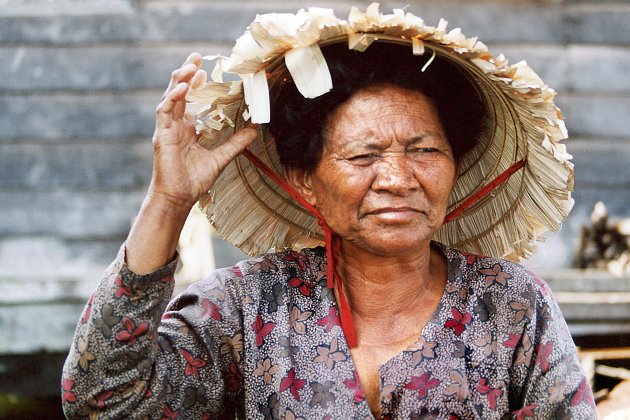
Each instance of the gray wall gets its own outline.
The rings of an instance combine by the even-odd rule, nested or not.
[[[206,54],[226,53],[257,12],[295,11],[307,3],[295,1],[170,1],[78,0],[65,2],[0,0],[0,354],[26,353],[38,350],[65,351],[82,303],[125,236],[142,199],[151,172],[151,136],[154,124],[154,110],[172,70],[194,49]],[[408,9],[433,24],[445,16],[452,27],[462,26],[465,35],[478,35],[495,53],[504,52],[512,62],[526,59],[559,94],[557,102],[566,116],[571,138],[567,143],[576,165],[575,209],[559,234],[552,235],[543,252],[529,264],[542,269],[567,267],[576,245],[580,223],[586,222],[595,201],[603,200],[613,214],[628,215],[630,182],[630,128],[630,2],[564,1],[409,1],[382,1],[382,11],[410,4]],[[322,2],[318,3],[337,8],[339,15],[344,17],[352,4],[364,7],[368,2]],[[235,255],[223,248],[219,263],[228,263]]]

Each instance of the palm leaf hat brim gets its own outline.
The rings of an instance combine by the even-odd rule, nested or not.
[[[568,138],[562,115],[554,103],[555,94],[525,62],[509,64],[503,55],[493,56],[478,38],[468,38],[458,29],[447,31],[447,22],[443,19],[435,26],[427,26],[421,18],[399,9],[384,15],[375,2],[363,12],[353,8],[347,19],[338,19],[331,9],[315,8],[302,9],[295,14],[280,13],[258,15],[236,43],[229,57],[215,56],[205,58],[216,61],[210,82],[190,92],[187,98],[187,113],[195,118],[199,144],[209,148],[221,143],[250,121],[259,124],[269,123],[273,88],[279,74],[289,73],[301,94],[310,99],[319,96],[334,88],[321,48],[329,44],[347,43],[350,50],[365,51],[374,41],[408,45],[410,54],[427,56],[427,65],[436,58],[447,61],[460,70],[474,85],[484,104],[484,121],[476,145],[460,162],[458,180],[450,197],[447,221],[433,239],[466,252],[519,260],[533,254],[544,232],[557,229],[572,207],[573,166],[562,140]],[[311,247],[323,244],[324,236],[317,218],[242,154],[228,165],[213,187],[198,203],[221,237],[251,255],[274,249]],[[278,174],[284,174],[272,138],[263,125],[258,127],[258,136],[248,150]],[[224,81],[226,74],[238,80]]]

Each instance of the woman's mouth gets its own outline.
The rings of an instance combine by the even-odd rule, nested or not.
[[[411,207],[383,207],[369,212],[368,215],[372,215],[382,220],[394,222],[406,222],[416,218],[420,212],[419,210]]]

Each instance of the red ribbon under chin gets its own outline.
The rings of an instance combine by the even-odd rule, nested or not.
[[[325,235],[325,246],[327,257],[327,287],[336,290],[338,295],[341,327],[349,347],[352,348],[357,346],[357,339],[351,310],[343,289],[342,279],[336,269],[336,259],[340,251],[340,243],[339,239],[329,227],[318,210],[309,203],[279,175],[250,151],[247,148],[242,154],[253,164],[273,180],[280,186],[299,203],[316,217]]]

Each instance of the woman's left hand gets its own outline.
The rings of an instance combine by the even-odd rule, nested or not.
[[[160,196],[187,211],[211,188],[225,166],[246,148],[256,137],[255,130],[248,128],[238,131],[225,142],[211,150],[207,150],[198,143],[193,119],[185,113],[187,93],[193,88],[201,86],[206,80],[206,72],[200,68],[202,58],[199,53],[192,53],[180,68],[173,71],[171,79],[162,99],[156,110],[156,126],[152,141],[154,148],[153,173],[149,189],[148,196]]]
[[[126,255],[128,267],[138,274],[148,273],[166,264],[174,255],[180,233],[192,206],[211,188],[223,169],[255,139],[257,134],[253,128],[246,128],[238,131],[226,141],[211,150],[207,150],[198,143],[194,123],[185,113],[187,92],[205,82],[207,74],[200,68],[202,58],[199,53],[192,53],[183,65],[172,72],[170,82],[156,111],[156,126],[152,141],[154,149],[153,160],[153,172],[148,192],[138,215],[135,220],[126,242]]]

